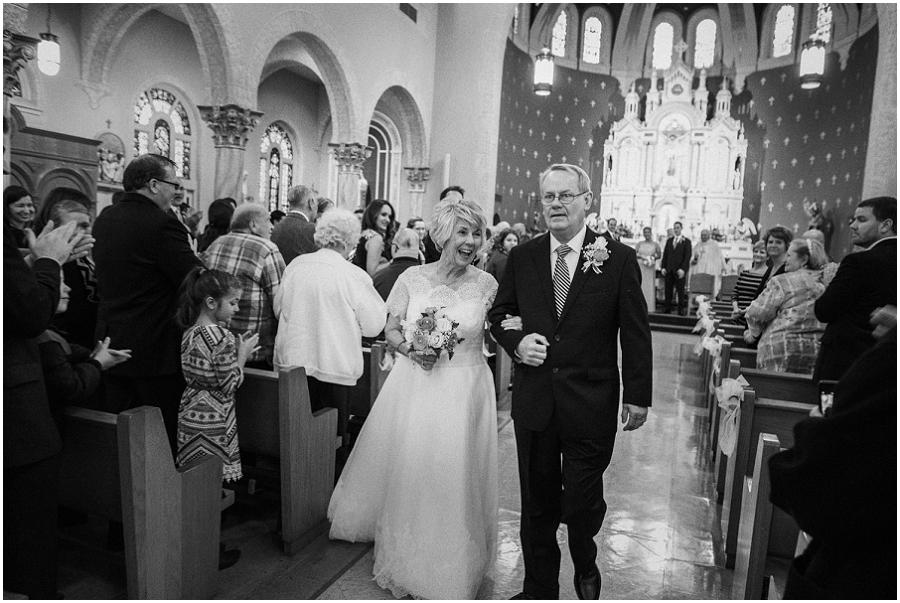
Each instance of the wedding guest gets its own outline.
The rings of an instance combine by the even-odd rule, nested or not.
[[[353,263],[367,272],[370,276],[374,276],[379,269],[390,262],[391,258],[390,243],[394,233],[394,222],[395,214],[393,206],[386,200],[374,200],[366,207],[362,221],[362,231],[353,258]]]
[[[277,226],[286,215],[283,211],[277,209],[270,212],[270,221],[273,226]]]
[[[614,240],[620,241],[620,232],[619,234],[617,219],[615,218],[609,218],[607,221],[607,231]]]
[[[316,247],[313,237],[318,208],[317,194],[315,190],[304,185],[299,185],[289,188],[287,196],[289,210],[284,220],[273,229],[271,235],[271,240],[279,249],[285,265],[289,264],[298,255],[315,251]]]
[[[656,312],[656,261],[660,259],[662,254],[659,244],[653,240],[652,229],[649,227],[644,227],[642,233],[645,240],[638,242],[635,248],[641,268],[641,273],[642,277],[641,286],[648,308],[648,312]]]
[[[769,279],[775,276],[785,273],[787,251],[790,244],[793,239],[793,233],[785,227],[779,226],[775,226],[768,230],[763,239],[766,245],[767,261],[768,269],[765,274],[759,289],[757,293],[761,293]]]
[[[818,241],[826,251],[826,262],[823,268],[823,282],[827,288],[834,277],[839,267],[839,263],[832,261],[828,255],[827,248],[825,243],[826,235],[822,230],[816,229],[810,229],[801,234],[799,238],[814,240]]]
[[[377,273],[372,283],[382,299],[386,300],[398,277],[409,268],[420,264],[420,236],[416,231],[410,228],[402,228],[396,234],[392,242],[392,259],[389,265]]]
[[[819,351],[820,337],[826,328],[816,318],[812,307],[825,290],[821,269],[825,262],[826,255],[821,245],[816,240],[796,239],[791,242],[785,255],[785,273],[772,277],[761,294],[750,304],[745,313],[748,326],[743,338],[749,343],[758,342],[757,353],[757,369],[772,371],[811,374]]]
[[[72,259],[63,265],[63,279],[69,290],[67,311],[55,315],[52,324],[54,328],[66,337],[68,341],[90,350],[97,342],[95,335],[99,299],[93,258],[89,255]],[[48,195],[35,221],[35,228],[41,231],[50,220],[58,227],[75,221],[77,233],[90,236],[92,231],[91,203],[86,195],[75,189],[57,188]]]
[[[384,303],[365,271],[346,260],[360,235],[359,220],[350,212],[342,208],[326,211],[316,224],[314,238],[319,250],[299,256],[285,270],[274,304],[279,323],[275,341],[274,362],[276,370],[301,366],[305,368],[313,410],[331,406],[339,410],[338,433],[344,441],[337,460],[340,466],[348,453],[349,435],[347,429],[350,390],[363,374],[362,337],[375,337],[384,328],[386,314]]]
[[[325,197],[317,197],[317,213],[316,220],[327,210],[336,207],[332,200]]]
[[[747,308],[758,296],[764,278],[769,269],[767,262],[766,244],[764,240],[759,240],[752,246],[752,263],[750,268],[741,271],[735,285],[732,303],[732,319],[739,324],[747,325],[744,315]]]
[[[507,229],[499,232],[497,236],[493,238],[493,246],[492,251],[485,266],[485,270],[495,278],[499,283],[502,279],[509,253],[513,248],[519,244],[519,235],[513,229]]]
[[[12,185],[4,188],[4,201],[5,205],[4,222],[12,231],[17,247],[22,248],[28,247],[25,235],[25,228],[31,227],[36,212],[34,203],[29,192],[21,186]]]
[[[240,307],[230,319],[231,330],[237,335],[253,333],[259,336],[259,346],[248,359],[248,367],[271,370],[277,319],[273,309],[274,295],[280,284],[285,265],[278,247],[270,239],[273,229],[265,206],[253,203],[245,203],[238,207],[233,214],[229,233],[216,239],[202,256],[208,268],[221,271],[237,277],[241,288]]]
[[[214,240],[228,232],[230,222],[236,206],[231,198],[223,198],[212,201],[207,211],[208,215],[208,222],[206,227],[198,239],[197,244],[197,252],[202,253],[211,245]]]
[[[687,301],[685,295],[685,284],[691,256],[691,240],[681,235],[683,226],[681,222],[676,221],[673,226],[673,235],[666,241],[661,263],[661,272],[665,280],[665,298],[666,314],[671,313],[673,306],[673,297],[677,297],[678,314],[686,315]]]

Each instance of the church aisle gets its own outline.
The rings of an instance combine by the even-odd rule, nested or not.
[[[609,510],[598,538],[598,562],[603,578],[602,599],[730,599],[732,572],[723,568],[717,507],[711,495],[713,488],[712,469],[703,448],[705,407],[698,393],[700,387],[698,362],[692,351],[695,338],[674,333],[654,333],[654,405],[647,425],[634,433],[619,433],[613,459],[605,477],[605,492]],[[507,599],[520,591],[524,572],[518,538],[519,500],[516,454],[511,422],[500,429],[500,535],[494,581],[484,585],[479,593],[479,599]],[[322,599],[391,599],[390,593],[380,590],[371,578],[373,560],[371,549],[318,597]],[[574,572],[565,541],[567,532],[563,526],[557,535],[563,552],[559,595],[564,599],[576,599],[571,578]]]

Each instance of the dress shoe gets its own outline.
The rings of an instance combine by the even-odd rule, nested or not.
[[[599,570],[595,567],[591,573],[581,577],[577,572],[574,579],[574,588],[579,599],[584,600],[595,600],[599,599],[599,595],[601,588],[601,580]]]

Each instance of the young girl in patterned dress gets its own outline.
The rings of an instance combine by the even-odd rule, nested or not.
[[[236,277],[225,272],[198,267],[189,273],[182,284],[180,303],[176,319],[185,330],[181,348],[182,369],[186,384],[179,408],[177,441],[178,449],[176,464],[180,467],[198,458],[215,455],[223,460],[223,478],[224,482],[235,481],[242,477],[234,404],[236,391],[243,379],[243,367],[247,359],[257,348],[258,334],[236,336],[226,328],[237,309],[241,293],[240,282]]]

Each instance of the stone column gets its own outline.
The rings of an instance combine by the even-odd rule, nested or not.
[[[862,193],[862,199],[884,195],[897,197],[897,117],[896,113],[897,101],[897,40],[896,36],[897,10],[894,4],[878,4],[877,8],[878,16],[878,51],[865,166]]]
[[[371,155],[372,149],[360,143],[328,143],[338,168],[336,203],[337,207],[354,210],[363,206],[363,199],[360,193],[360,184],[363,179],[362,170],[363,163]]]
[[[407,180],[409,183],[410,213],[410,217],[418,216],[422,217],[422,210],[424,195],[426,191],[426,184],[430,177],[430,167],[407,167],[403,169],[407,172]]]
[[[22,34],[24,23],[27,16],[27,5],[7,3],[3,5],[3,18],[4,22],[3,37],[4,80],[3,101],[3,122],[4,126],[3,155],[4,188],[9,184],[11,161],[11,130],[12,126],[10,106],[10,99],[17,96],[21,96],[21,85],[18,74],[28,61],[35,58],[38,40]]]
[[[214,145],[216,150],[216,163],[213,199],[232,197],[239,203],[243,202],[242,185],[246,145],[250,134],[257,125],[262,113],[232,104],[227,105],[199,106],[202,117],[213,132]]]

